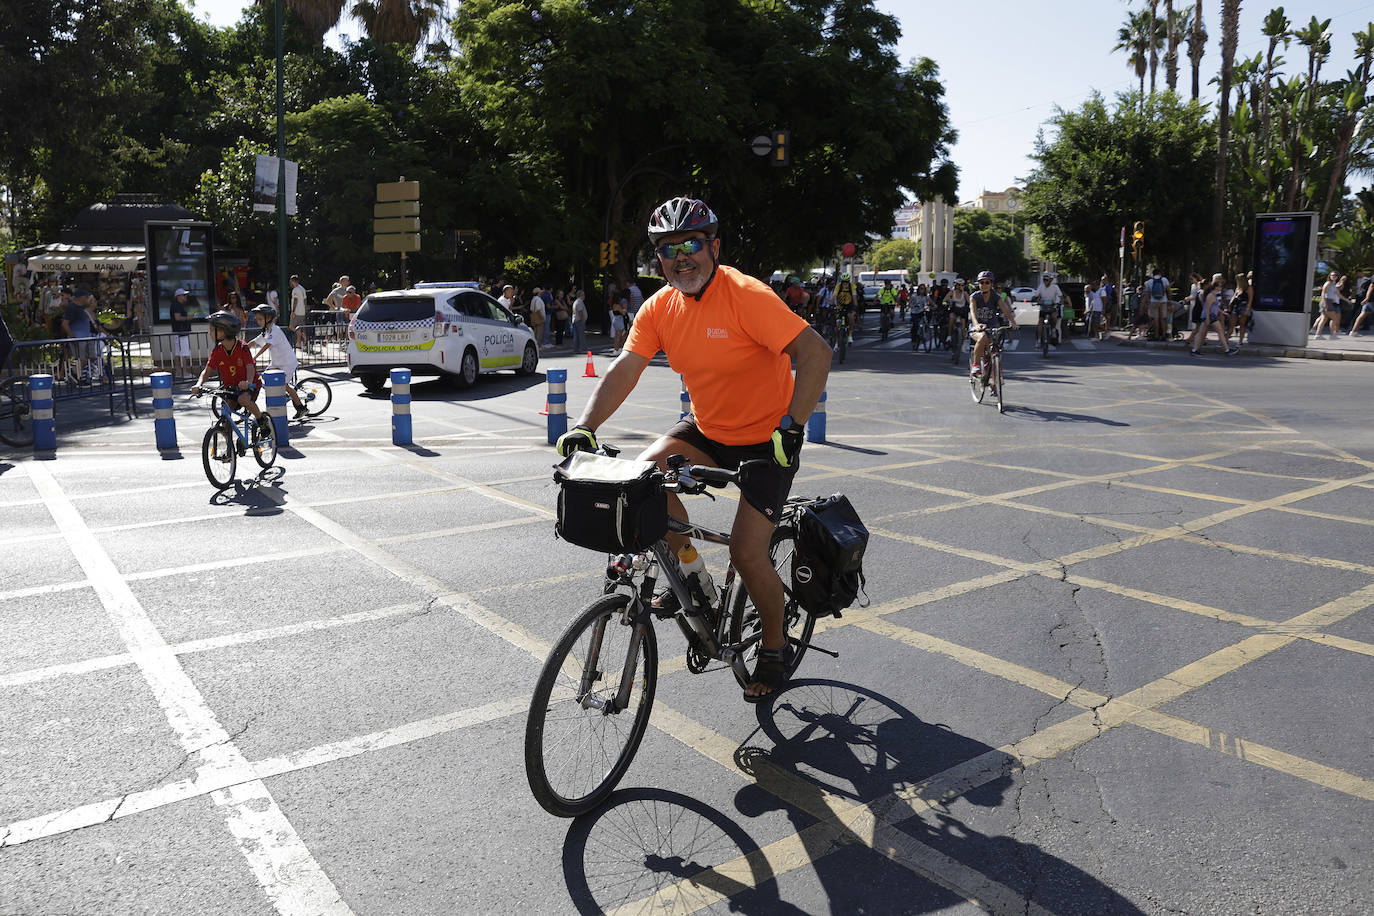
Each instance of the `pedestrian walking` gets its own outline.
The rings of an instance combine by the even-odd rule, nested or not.
[[[1223,284],[1223,275],[1218,273],[1213,276],[1206,293],[1203,304],[1202,319],[1194,333],[1190,343],[1189,353],[1193,356],[1200,356],[1199,348],[1205,342],[1208,329],[1215,328],[1217,333],[1220,347],[1226,355],[1233,355],[1240,351],[1229,346],[1224,318],[1222,314],[1223,306],[1222,292]]]
[[[1104,304],[1100,287],[1089,280],[1085,285],[1085,306],[1087,327],[1086,331],[1089,338],[1095,337],[1102,339],[1102,324]]]
[[[1313,327],[1311,336],[1316,339],[1321,339],[1324,326],[1329,328],[1332,341],[1338,336],[1341,324],[1341,308],[1343,302],[1349,302],[1343,291],[1344,278],[1333,270],[1321,290],[1321,305],[1322,311]]]
[[[291,308],[289,319],[289,325],[296,348],[300,350],[306,345],[307,337],[307,332],[306,328],[308,319],[306,290],[301,283],[298,275],[291,275],[289,279]]]
[[[173,335],[173,374],[176,379],[191,377],[190,356],[190,336],[192,325],[189,310],[189,292],[184,288],[178,288],[175,292],[170,312],[171,328]]]
[[[562,347],[569,317],[568,307],[563,290],[557,289],[554,294],[552,307],[553,313],[553,334],[555,347]]]
[[[530,297],[528,307],[529,311],[530,327],[536,341],[541,347],[546,345],[546,339],[544,333],[546,318],[546,311],[539,287],[534,287]]]
[[[1228,341],[1230,335],[1234,334],[1238,336],[1238,345],[1244,345],[1246,333],[1252,321],[1252,292],[1247,275],[1242,272],[1235,275],[1235,289],[1230,304],[1228,326]]]
[[[1367,319],[1374,314],[1374,283],[1368,283],[1365,294],[1360,300],[1360,311],[1355,320],[1349,333],[1350,338],[1356,336]]]
[[[1146,285],[1149,297],[1148,313],[1150,318],[1150,328],[1154,339],[1167,340],[1169,335],[1167,325],[1170,312],[1170,284],[1168,278],[1164,277],[1157,268],[1152,268],[1151,278]]]
[[[586,344],[586,330],[588,314],[583,291],[575,287],[571,293],[573,300],[571,318],[572,347],[575,353],[580,353],[587,349]]]

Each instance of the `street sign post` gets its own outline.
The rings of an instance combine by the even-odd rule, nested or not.
[[[401,253],[401,288],[407,287],[406,253],[420,251],[419,181],[406,181],[402,175],[399,181],[378,183],[374,208],[374,251],[378,253]]]

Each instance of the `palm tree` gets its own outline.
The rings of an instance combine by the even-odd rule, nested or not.
[[[1365,31],[1353,33],[1356,43],[1356,54],[1359,60],[1357,68],[1349,72],[1342,86],[1340,97],[1343,107],[1338,133],[1335,166],[1330,177],[1326,201],[1321,212],[1320,223],[1324,225],[1344,185],[1351,148],[1359,120],[1366,103],[1371,77],[1371,67],[1374,63],[1374,23],[1370,23]]]
[[[1270,128],[1270,104],[1277,46],[1281,41],[1286,49],[1290,38],[1289,28],[1291,24],[1284,14],[1283,7],[1278,7],[1270,12],[1265,19],[1262,32],[1269,40],[1265,60],[1264,77],[1261,89],[1260,112],[1261,130],[1264,146],[1263,152],[1265,193],[1267,202],[1272,192],[1272,171],[1271,158],[1272,138]]]
[[[1318,77],[1323,64],[1329,56],[1331,47],[1329,27],[1331,19],[1322,21],[1312,16],[1307,26],[1293,31],[1293,37],[1308,50],[1308,71],[1306,87],[1307,91],[1303,117],[1293,119],[1290,142],[1292,151],[1292,168],[1290,172],[1286,206],[1291,210],[1296,206],[1298,192],[1302,186],[1303,170],[1303,142],[1302,127],[1311,124]]]
[[[1149,5],[1148,28],[1147,33],[1150,37],[1149,52],[1150,94],[1154,96],[1156,89],[1156,73],[1158,65],[1159,55],[1158,35],[1160,23],[1157,17],[1158,0],[1148,0]]]
[[[1165,0],[1165,26],[1166,40],[1164,57],[1166,68],[1166,85],[1169,91],[1175,91],[1177,80],[1177,49],[1182,37],[1177,30],[1177,20],[1174,9],[1174,0]]]
[[[356,0],[352,12],[353,18],[362,24],[368,36],[381,43],[399,43],[413,47],[419,44],[437,22],[441,21],[444,8],[443,0]]]
[[[1128,55],[1128,64],[1139,79],[1142,110],[1144,110],[1144,82],[1148,67],[1149,29],[1150,25],[1148,17],[1143,11],[1129,11],[1126,23],[1118,31],[1118,43],[1114,46],[1113,51],[1126,51]]]
[[[307,32],[318,42],[322,42],[325,35],[338,25],[347,0],[284,0],[285,6],[294,12]],[[276,0],[259,0],[262,6],[271,6]]]
[[[1213,210],[1213,229],[1216,246],[1216,264],[1225,273],[1224,248],[1222,228],[1226,193],[1227,162],[1230,124],[1230,97],[1232,74],[1237,43],[1239,17],[1241,0],[1222,0],[1221,23],[1222,32],[1221,51],[1221,76],[1216,175],[1216,186]]]
[[[1198,101],[1200,91],[1200,68],[1205,52],[1208,35],[1203,26],[1202,13],[1202,0],[1197,0],[1192,9],[1192,25],[1188,38],[1188,56],[1190,60],[1192,77],[1191,90],[1191,100]]]
[[[361,23],[368,37],[382,43],[401,43],[412,47],[418,44],[434,25],[442,20],[445,8],[444,0],[354,0],[350,16]],[[327,33],[338,26],[349,0],[284,0],[286,6],[295,13],[307,31],[316,41],[321,42]],[[276,0],[257,0],[266,6]]]

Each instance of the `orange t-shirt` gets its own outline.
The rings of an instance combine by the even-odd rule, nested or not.
[[[643,303],[624,347],[650,360],[661,350],[667,356],[670,366],[682,375],[691,396],[693,413],[700,429],[708,438],[726,445],[749,445],[767,441],[790,404],[794,383],[789,356],[782,352],[809,324],[790,310],[767,285],[728,266],[720,266],[699,302],[667,285]]]

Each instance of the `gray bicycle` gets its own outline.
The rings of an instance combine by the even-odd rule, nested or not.
[[[694,674],[710,670],[714,661],[729,667],[742,687],[747,687],[762,637],[761,618],[732,564],[727,568],[723,585],[714,596],[694,596],[668,543],[660,537],[647,551],[609,556],[602,596],[581,611],[555,644],[537,680],[529,710],[525,735],[525,770],[534,797],[545,810],[557,816],[573,817],[592,810],[610,795],[631,764],[647,726],[655,692],[658,669],[658,648],[653,619],[674,618],[687,641],[686,668]],[[812,499],[796,496],[785,505],[770,541],[770,556],[784,586],[784,627],[794,651],[789,675],[795,671],[810,643],[815,620],[792,595],[792,567],[797,545],[796,511]],[[682,455],[670,456],[663,488],[679,494],[704,494],[707,488],[737,484],[752,462],[745,462],[739,471],[690,465]],[[729,534],[669,518],[668,529],[706,542],[729,545]],[[653,603],[659,578],[665,582],[677,602]],[[616,449],[603,446],[602,453],[614,457]]]

